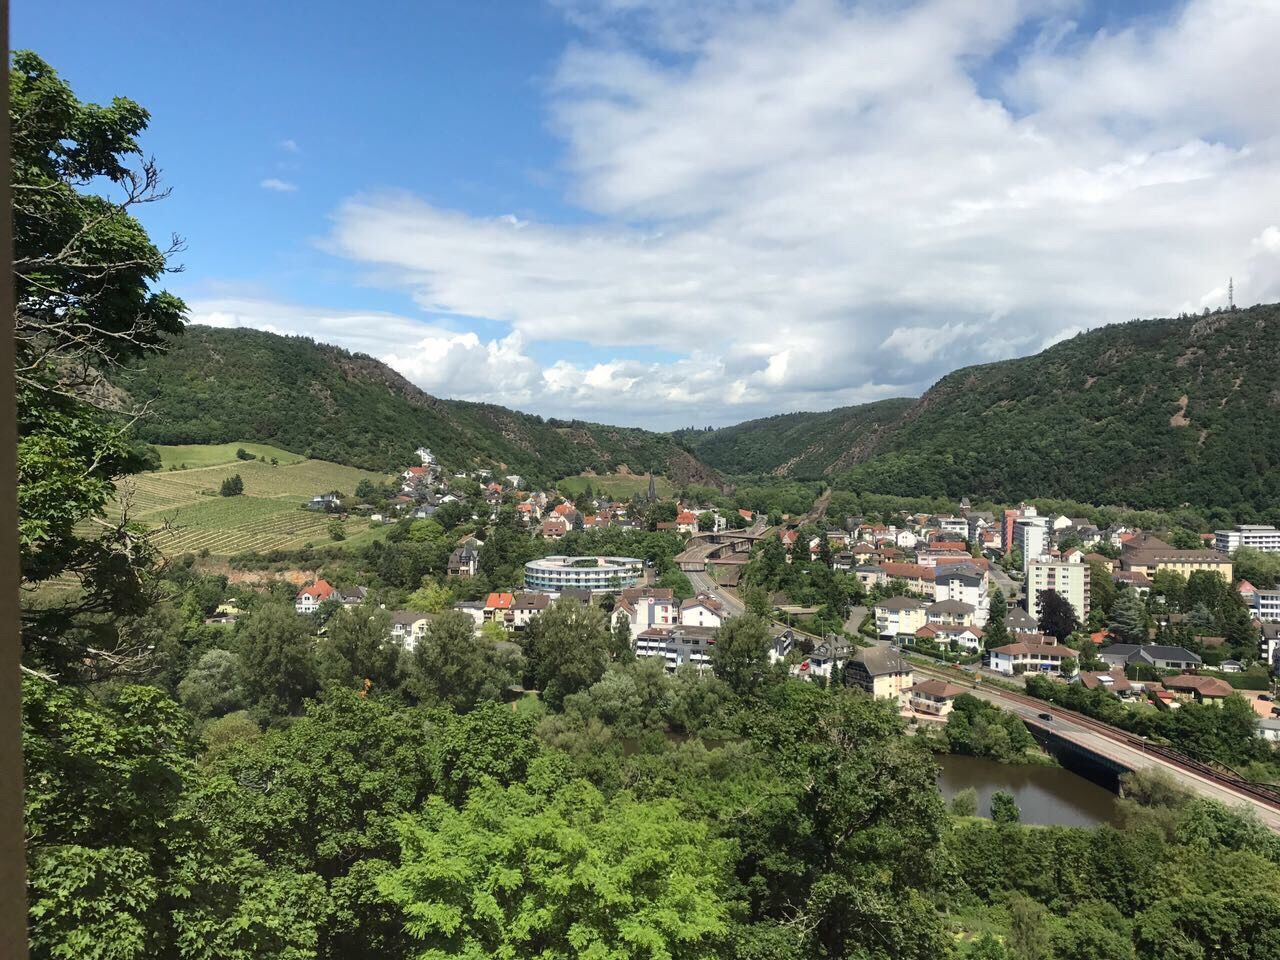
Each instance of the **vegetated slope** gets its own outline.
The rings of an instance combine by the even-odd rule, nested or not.
[[[1188,505],[1222,509],[1222,517],[1275,514],[1280,505],[1280,305],[1273,304],[1209,315],[1131,322],[1098,328],[1055,345],[1034,356],[961,369],[941,379],[837,481],[837,486],[907,495],[974,495],[1006,502],[1036,495],[1148,508]]]
[[[818,413],[798,412],[749,421],[725,428],[702,432],[690,431],[680,435],[700,459],[727,473],[736,474],[771,473],[805,479],[818,478],[858,461],[862,453],[875,448],[885,431],[890,430],[916,400],[908,398],[895,398]]]
[[[117,385],[127,390],[135,401],[149,403],[149,414],[136,428],[141,440],[162,444],[221,443],[244,440],[270,443],[305,456],[382,471],[414,461],[413,450],[424,444],[448,467],[492,466],[544,481],[589,470],[608,473],[625,464],[633,472],[655,471],[678,483],[719,483],[719,477],[668,434],[573,421],[547,420],[494,405],[438,399],[422,391],[378,360],[299,337],[286,337],[255,330],[189,326],[168,351],[148,358],[117,377]]]

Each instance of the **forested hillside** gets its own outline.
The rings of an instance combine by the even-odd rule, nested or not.
[[[963,369],[948,375],[931,388],[863,462],[839,478],[838,485],[906,494],[967,494],[1007,501],[1038,495],[1155,508],[1187,504],[1251,516],[1275,510],[1280,471],[1280,304],[1203,316],[1130,322],[1099,328],[1058,344],[1034,356]]]
[[[907,496],[969,496],[1006,502],[1037,496],[1164,509],[1184,504],[1241,518],[1280,516],[1280,322],[1280,305],[1273,304],[1201,316],[1137,321],[1098,328],[1051,347],[1034,356],[961,369],[943,378],[916,402],[890,401],[815,414],[791,414],[686,437],[696,454],[723,471],[771,471],[802,477],[830,476],[837,487]]]
[[[149,415],[138,424],[139,437],[150,443],[173,444],[257,440],[311,457],[381,471],[415,461],[413,450],[424,444],[448,467],[495,466],[533,478],[552,479],[585,471],[609,472],[623,465],[635,472],[655,471],[678,483],[714,483],[719,478],[666,434],[574,421],[548,420],[497,406],[433,398],[376,359],[305,339],[245,329],[229,330],[189,325],[166,352],[151,356],[127,369],[114,381],[138,402],[147,402]]]
[[[821,413],[800,412],[759,419],[716,430],[683,432],[680,436],[700,458],[723,472],[741,474],[774,473],[808,479],[829,474],[835,466],[856,464],[860,452],[872,449],[885,431],[891,429],[915,401],[909,398],[895,398],[871,403],[840,408]]]

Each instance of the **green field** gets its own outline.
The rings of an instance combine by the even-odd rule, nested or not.
[[[256,457],[263,456],[269,461],[274,457],[283,465],[302,462],[307,458],[269,445],[249,442],[233,442],[221,444],[201,445],[153,445],[160,454],[162,470],[168,470],[172,467],[183,469],[238,463],[237,450],[242,449]]]
[[[576,497],[589,486],[597,493],[604,493],[615,500],[626,500],[637,494],[644,495],[648,488],[648,477],[644,475],[622,474],[609,474],[596,476],[578,476],[561,479],[556,486],[564,496]],[[664,498],[672,496],[674,492],[674,486],[664,477],[655,477],[655,484],[658,495]]]
[[[262,445],[225,444],[163,448],[161,452],[179,450],[187,463],[214,460],[230,449],[231,459],[214,465],[182,470],[163,470],[127,478],[119,484],[117,502],[128,507],[131,518],[156,529],[155,544],[167,555],[208,550],[211,555],[224,556],[246,551],[264,551],[330,543],[330,516],[300,509],[314,495],[337,489],[350,497],[361,479],[384,481],[383,475],[323,461],[302,459],[284,453],[293,460],[286,465],[281,451]],[[239,473],[246,489],[242,496],[223,498],[217,494],[223,479]],[[235,449],[240,446],[281,458],[281,465],[235,459]],[[370,538],[367,519],[353,515],[343,528],[348,537]]]

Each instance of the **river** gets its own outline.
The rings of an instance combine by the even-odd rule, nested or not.
[[[1117,797],[1106,789],[1062,767],[1001,764],[989,759],[955,754],[943,754],[936,757],[940,767],[939,786],[944,797],[949,801],[957,792],[972,787],[978,792],[978,814],[988,816],[991,796],[999,790],[1012,794],[1020,810],[1022,823],[1045,825],[1090,826],[1116,822]]]

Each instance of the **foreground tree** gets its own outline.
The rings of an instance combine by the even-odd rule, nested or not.
[[[118,478],[148,466],[144,450],[127,441],[128,420],[139,411],[122,410],[109,399],[119,394],[104,389],[103,376],[121,363],[162,347],[166,337],[182,330],[183,302],[153,286],[170,268],[170,256],[180,248],[176,239],[164,251],[153,244],[134,215],[139,206],[165,197],[154,161],[145,159],[136,139],[148,123],[148,113],[132,101],[116,98],[108,107],[82,103],[48,65],[30,52],[15,52],[11,72],[11,106],[18,453],[18,488],[22,577],[29,585],[68,576],[81,585],[52,603],[24,609],[24,645],[27,664],[58,673],[97,676],[110,671],[145,672],[152,652],[117,628],[118,620],[141,613],[155,601],[154,551],[128,520],[127,507],[110,519],[106,513]]]
[[[1080,626],[1076,617],[1074,609],[1069,601],[1055,590],[1047,589],[1040,592],[1037,599],[1040,610],[1038,625],[1041,632],[1053,636],[1061,643]]]
[[[566,696],[589,687],[603,676],[609,659],[610,635],[606,618],[598,608],[570,600],[559,600],[533,620],[525,632],[524,649],[530,677],[548,704],[558,710]]]
[[[461,611],[450,611],[440,615],[428,624],[425,635],[406,658],[409,692],[418,699],[427,703],[446,705],[459,712],[470,711],[480,702],[501,700],[504,689],[519,682],[521,670],[520,655],[506,642],[503,647],[483,633],[476,635],[474,619]]]
[[[322,886],[306,870],[267,865],[247,849],[225,820],[212,814],[206,786],[195,764],[198,745],[185,712],[154,687],[126,686],[105,700],[37,678],[24,683],[24,746],[32,957],[98,960],[150,960],[154,958],[299,958],[313,954],[323,903]]]
[[[772,643],[767,624],[757,616],[746,614],[724,622],[717,631],[715,644],[712,650],[712,664],[715,675],[726,682],[739,695],[749,695],[760,688],[769,671]]]
[[[401,824],[401,867],[379,879],[379,890],[405,911],[407,931],[425,957],[597,957],[618,960],[663,957],[681,960],[714,956],[716,943],[727,933],[730,843],[714,838],[703,821],[686,817],[672,800],[640,802],[623,797],[610,801],[583,780],[561,786],[550,796],[522,785],[505,789],[492,784],[474,791],[461,812],[433,797],[418,816]]]

